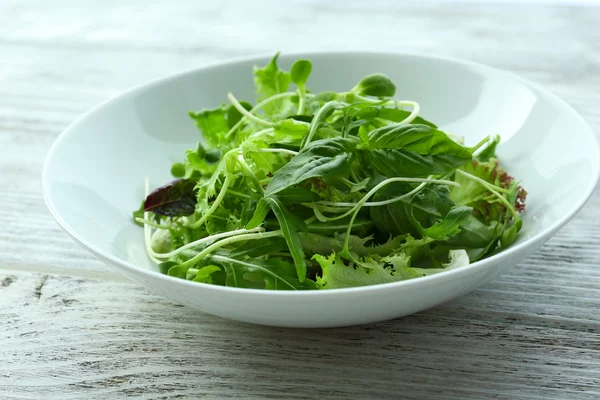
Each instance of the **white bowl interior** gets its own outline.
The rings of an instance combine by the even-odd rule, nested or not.
[[[554,230],[581,206],[595,185],[598,173],[598,145],[587,124],[569,107],[552,95],[514,76],[479,65],[423,56],[357,53],[303,55],[313,61],[313,73],[309,81],[311,91],[347,91],[366,74],[383,71],[397,83],[397,98],[416,100],[422,105],[421,114],[447,131],[464,137],[467,144],[474,144],[488,134],[500,133],[502,137],[499,154],[502,163],[512,175],[522,180],[529,194],[522,233],[516,245],[538,235]],[[139,267],[156,270],[145,254],[142,229],[132,223],[131,212],[139,207],[143,194],[144,177],[148,176],[154,188],[172,179],[169,172],[173,162],[182,160],[184,151],[200,140],[199,132],[187,114],[189,110],[216,106],[226,101],[226,95],[230,90],[240,99],[255,100],[251,67],[268,62],[266,58],[239,61],[182,74],[136,89],[91,111],[66,130],[51,150],[44,169],[43,184],[46,199],[55,216],[68,231],[98,254],[109,255]],[[288,68],[296,57],[283,55],[279,60],[282,68]]]

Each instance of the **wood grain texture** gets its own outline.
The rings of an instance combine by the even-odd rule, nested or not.
[[[530,259],[479,290],[435,309],[389,322],[343,329],[297,330],[259,327],[222,320],[169,302],[130,283],[85,252],[62,233],[47,212],[41,198],[39,176],[44,155],[59,132],[84,111],[130,87],[155,78],[228,57],[259,52],[329,49],[363,49],[424,52],[462,57],[512,71],[547,87],[569,102],[598,130],[600,126],[600,7],[451,4],[399,5],[395,2],[321,2],[313,0],[234,2],[176,2],[108,1],[92,5],[72,0],[44,1],[3,0],[0,7],[0,222],[0,398],[24,399],[133,398],[323,398],[600,399],[600,194],[597,190],[583,211]]]

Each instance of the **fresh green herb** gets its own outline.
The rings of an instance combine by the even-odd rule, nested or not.
[[[171,172],[176,180],[149,193],[134,215],[135,222],[144,226],[147,255],[158,264],[159,272],[198,283],[275,290],[336,289],[417,278],[466,265],[511,245],[519,236],[527,192],[499,164],[497,153],[500,136],[487,137],[472,147],[466,147],[421,116],[417,102],[393,100],[397,88],[389,77],[378,73],[366,76],[349,91],[312,93],[307,89],[313,63],[305,59],[294,62],[289,73],[277,67],[278,54],[265,67],[255,67],[256,105],[238,99],[230,92],[227,97],[231,104],[189,113],[202,133],[202,141],[186,152],[183,160],[172,165]]]

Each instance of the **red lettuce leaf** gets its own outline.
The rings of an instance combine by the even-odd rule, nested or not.
[[[172,217],[177,216],[190,215],[194,213],[197,201],[195,191],[196,181],[180,179],[171,182],[163,186],[156,189],[147,196],[144,205],[144,211],[148,211],[160,215]]]

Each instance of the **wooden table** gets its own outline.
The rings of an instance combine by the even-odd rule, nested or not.
[[[329,49],[363,49],[424,52],[461,57],[509,70],[548,87],[573,105],[596,129],[600,128],[600,7],[439,4],[397,6],[395,1],[331,2],[304,0],[235,2],[169,1],[108,1],[104,2],[4,0],[0,3],[0,339],[0,398],[24,399],[226,397],[261,398],[439,398],[600,399],[600,193],[596,192],[582,212],[530,259],[479,290],[440,307],[389,322],[351,328],[320,330],[275,329],[227,321],[173,304],[133,284],[89,255],[62,232],[48,213],[41,198],[39,177],[43,159],[51,143],[70,122],[94,105],[140,83],[220,59],[259,52]]]

